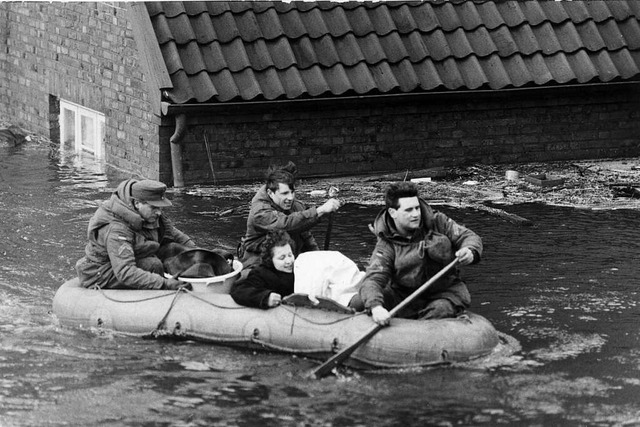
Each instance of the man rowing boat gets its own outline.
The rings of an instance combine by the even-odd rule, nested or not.
[[[378,214],[372,227],[378,239],[360,289],[360,296],[375,322],[381,325],[389,324],[389,311],[455,258],[459,259],[459,265],[467,265],[479,262],[483,248],[481,238],[471,230],[457,223],[442,213],[434,211],[418,194],[417,186],[410,182],[402,182],[388,186],[385,196],[386,207]],[[456,267],[453,272],[444,276],[412,303],[398,313],[397,317],[424,319],[454,317],[470,306],[470,295],[466,286],[459,276],[459,272]]]

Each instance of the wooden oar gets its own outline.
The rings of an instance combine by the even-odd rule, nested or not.
[[[367,341],[381,329],[385,326],[376,324],[371,328],[359,339],[354,343],[345,348],[318,367],[312,370],[308,375],[317,378],[321,378],[330,373],[333,369],[344,361],[361,345]],[[390,318],[394,317],[397,313],[413,301],[428,288],[450,270],[459,262],[457,258],[437,273],[389,312]]]
[[[329,215],[327,228],[325,236],[324,244],[323,248],[325,251],[329,249],[330,241],[331,234],[333,225],[334,217],[335,212],[331,212]],[[337,187],[331,186],[328,192],[328,196],[331,198],[335,197],[339,193],[339,189]]]

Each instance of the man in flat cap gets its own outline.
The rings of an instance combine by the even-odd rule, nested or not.
[[[171,223],[162,213],[162,208],[173,205],[165,196],[166,185],[158,181],[129,179],[120,183],[110,199],[102,203],[88,223],[88,241],[85,248],[85,256],[75,264],[81,284],[85,287],[147,289],[169,289],[174,290],[184,287],[189,288],[190,284],[176,279],[164,277],[163,263],[158,256],[159,251],[173,252],[186,248],[197,247],[188,236],[176,228]],[[165,251],[170,246],[176,246],[176,249]]]

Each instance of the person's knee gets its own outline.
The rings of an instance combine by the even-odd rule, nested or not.
[[[446,299],[438,299],[430,302],[425,308],[426,309],[421,310],[419,318],[424,320],[429,319],[434,319],[449,318],[454,317],[458,314],[460,310],[450,301]]]
[[[148,257],[142,258],[136,261],[136,265],[143,270],[151,272],[156,274],[163,275],[164,273],[163,263],[159,258],[155,256]]]

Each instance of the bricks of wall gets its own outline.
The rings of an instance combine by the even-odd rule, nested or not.
[[[361,101],[347,106],[307,104],[266,112],[217,110],[190,117],[188,132],[183,142],[184,176],[186,184],[213,183],[213,175],[204,143],[204,133],[208,137],[214,171],[218,182],[228,182],[261,180],[268,165],[292,160],[298,164],[302,176],[346,175],[400,171],[477,163],[489,164],[630,156],[640,155],[640,85],[620,87],[527,91],[470,98],[473,94],[466,94],[463,98],[443,97],[414,100],[403,98],[385,104]],[[168,117],[161,133],[161,141],[166,141],[173,130],[171,121]],[[166,150],[161,157],[161,161],[170,163],[170,154]]]
[[[65,99],[106,115],[106,133],[105,162],[113,168],[135,175],[158,179],[159,173],[158,117],[151,110],[144,75],[141,71],[136,45],[127,13],[128,3],[78,2],[1,2],[0,9],[0,44],[4,49],[0,54],[0,115],[17,125],[56,140],[56,129],[51,125],[51,97]]]

